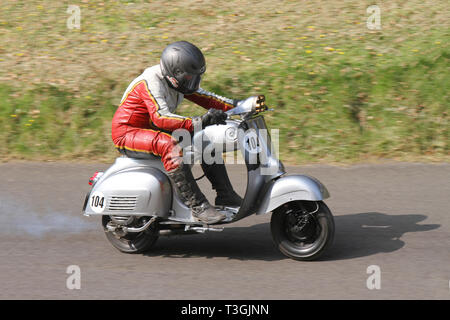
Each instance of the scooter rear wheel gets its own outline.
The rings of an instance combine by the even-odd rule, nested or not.
[[[122,236],[119,236],[113,232],[108,230],[106,226],[111,220],[111,216],[103,215],[102,218],[102,225],[106,236],[110,243],[117,249],[122,252],[127,253],[141,253],[149,250],[155,243],[158,238],[159,232],[154,226],[151,226],[145,230],[141,232],[133,233],[128,233]]]
[[[296,260],[309,261],[318,259],[331,245],[334,237],[334,220],[331,212],[324,202],[320,201],[294,201],[285,204],[274,210],[271,219],[271,229],[272,237],[279,250],[285,255]]]

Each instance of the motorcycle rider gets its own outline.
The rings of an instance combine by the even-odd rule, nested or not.
[[[192,132],[197,125],[203,128],[210,125],[224,124],[227,117],[224,112],[236,106],[238,101],[222,97],[202,89],[200,85],[201,78],[206,69],[205,59],[201,51],[194,45],[186,41],[179,41],[168,45],[163,51],[159,64],[145,69],[143,73],[131,82],[124,94],[112,121],[112,138],[116,148],[122,153],[130,157],[144,159],[154,155],[161,156],[164,167],[175,186],[181,198],[186,205],[191,208],[194,217],[208,224],[218,222],[224,219],[224,215],[214,209],[200,190],[191,172],[190,167],[182,162],[182,151],[177,142],[171,135],[174,130],[182,128]],[[240,206],[242,199],[233,189],[223,163],[204,164],[203,160],[201,166],[216,193],[215,205]],[[200,117],[184,117],[174,113],[178,105],[182,102],[183,97],[209,110],[206,114]]]

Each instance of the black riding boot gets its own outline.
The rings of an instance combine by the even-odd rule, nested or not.
[[[215,163],[209,165],[203,162],[202,162],[201,166],[206,176],[211,183],[214,190],[216,190],[217,195],[215,199],[215,205],[222,206],[240,206],[243,200],[233,189],[232,185],[230,181],[224,164],[219,164]]]
[[[226,216],[214,209],[209,203],[206,198],[200,190],[194,178],[190,169],[187,165],[181,165],[180,167],[168,173],[169,177],[171,178],[178,190],[180,196],[185,205],[191,208],[194,217],[208,224],[212,224],[223,220]]]

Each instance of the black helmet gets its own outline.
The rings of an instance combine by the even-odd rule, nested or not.
[[[184,94],[191,94],[197,90],[198,90],[202,74],[204,73],[206,69],[205,59],[199,48],[192,44],[186,41],[179,41],[168,45],[163,51],[160,62],[162,74],[172,88]]]

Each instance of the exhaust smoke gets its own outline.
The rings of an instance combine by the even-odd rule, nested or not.
[[[22,233],[37,237],[41,237],[49,233],[79,233],[91,230],[95,230],[97,226],[92,220],[88,221],[84,220],[82,216],[74,216],[73,213],[67,212],[51,211],[38,213],[31,208],[13,201],[7,201],[0,199],[0,234],[14,234],[19,235]]]

